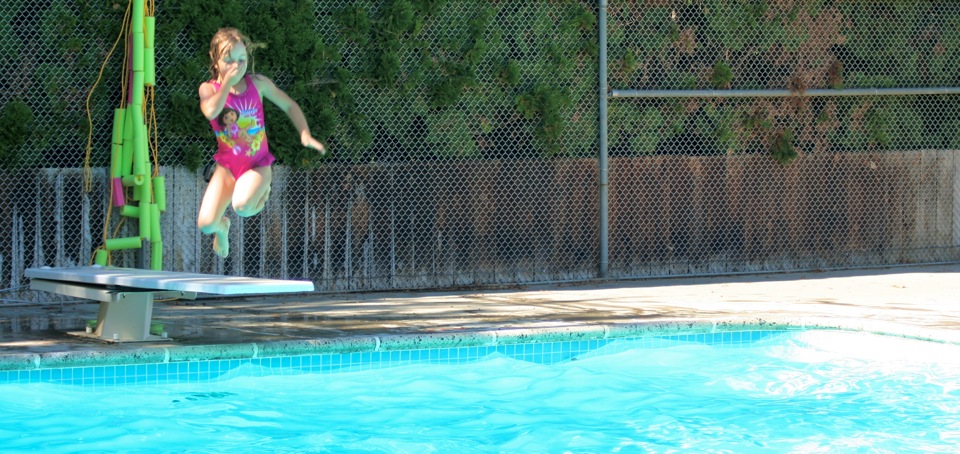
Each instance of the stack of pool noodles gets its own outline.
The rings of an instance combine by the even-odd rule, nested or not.
[[[128,75],[129,89],[125,107],[115,109],[112,136],[111,165],[112,197],[114,206],[119,208],[122,216],[139,219],[139,234],[135,236],[109,239],[105,240],[105,249],[98,250],[95,256],[95,264],[107,265],[109,251],[141,248],[144,239],[151,243],[150,269],[160,270],[162,266],[162,249],[160,226],[160,214],[166,210],[165,185],[162,175],[153,176],[149,150],[149,132],[144,118],[146,110],[144,100],[145,87],[155,85],[155,60],[154,56],[155,16],[145,16],[145,0],[133,0],[131,19],[131,40],[127,57],[130,70]],[[132,188],[131,204],[126,200],[124,188]]]

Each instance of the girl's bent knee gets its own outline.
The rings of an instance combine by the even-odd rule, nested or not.
[[[262,205],[258,207],[252,203],[247,203],[240,205],[234,205],[234,210],[237,215],[241,217],[248,217],[253,216],[259,213],[262,209]]]

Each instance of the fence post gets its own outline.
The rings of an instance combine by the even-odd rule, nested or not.
[[[599,278],[607,279],[609,262],[608,253],[608,187],[607,110],[608,91],[607,82],[607,26],[606,22],[607,0],[599,0],[599,111],[599,209]]]

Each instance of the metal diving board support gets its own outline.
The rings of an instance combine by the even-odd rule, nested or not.
[[[100,304],[96,328],[88,337],[115,342],[138,342],[163,340],[164,338],[149,334],[154,300],[168,298],[195,299],[198,293],[204,293],[229,296],[309,292],[314,290],[313,282],[254,278],[99,266],[56,268],[43,267],[26,269],[25,274],[30,280],[31,289],[98,301]]]

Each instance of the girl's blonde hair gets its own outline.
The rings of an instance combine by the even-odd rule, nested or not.
[[[219,75],[218,63],[223,53],[229,52],[236,43],[243,43],[247,49],[252,74],[254,70],[253,49],[265,46],[252,43],[248,38],[235,28],[229,27],[218,29],[211,41],[209,55],[211,60],[209,69],[213,79],[217,79]]]

